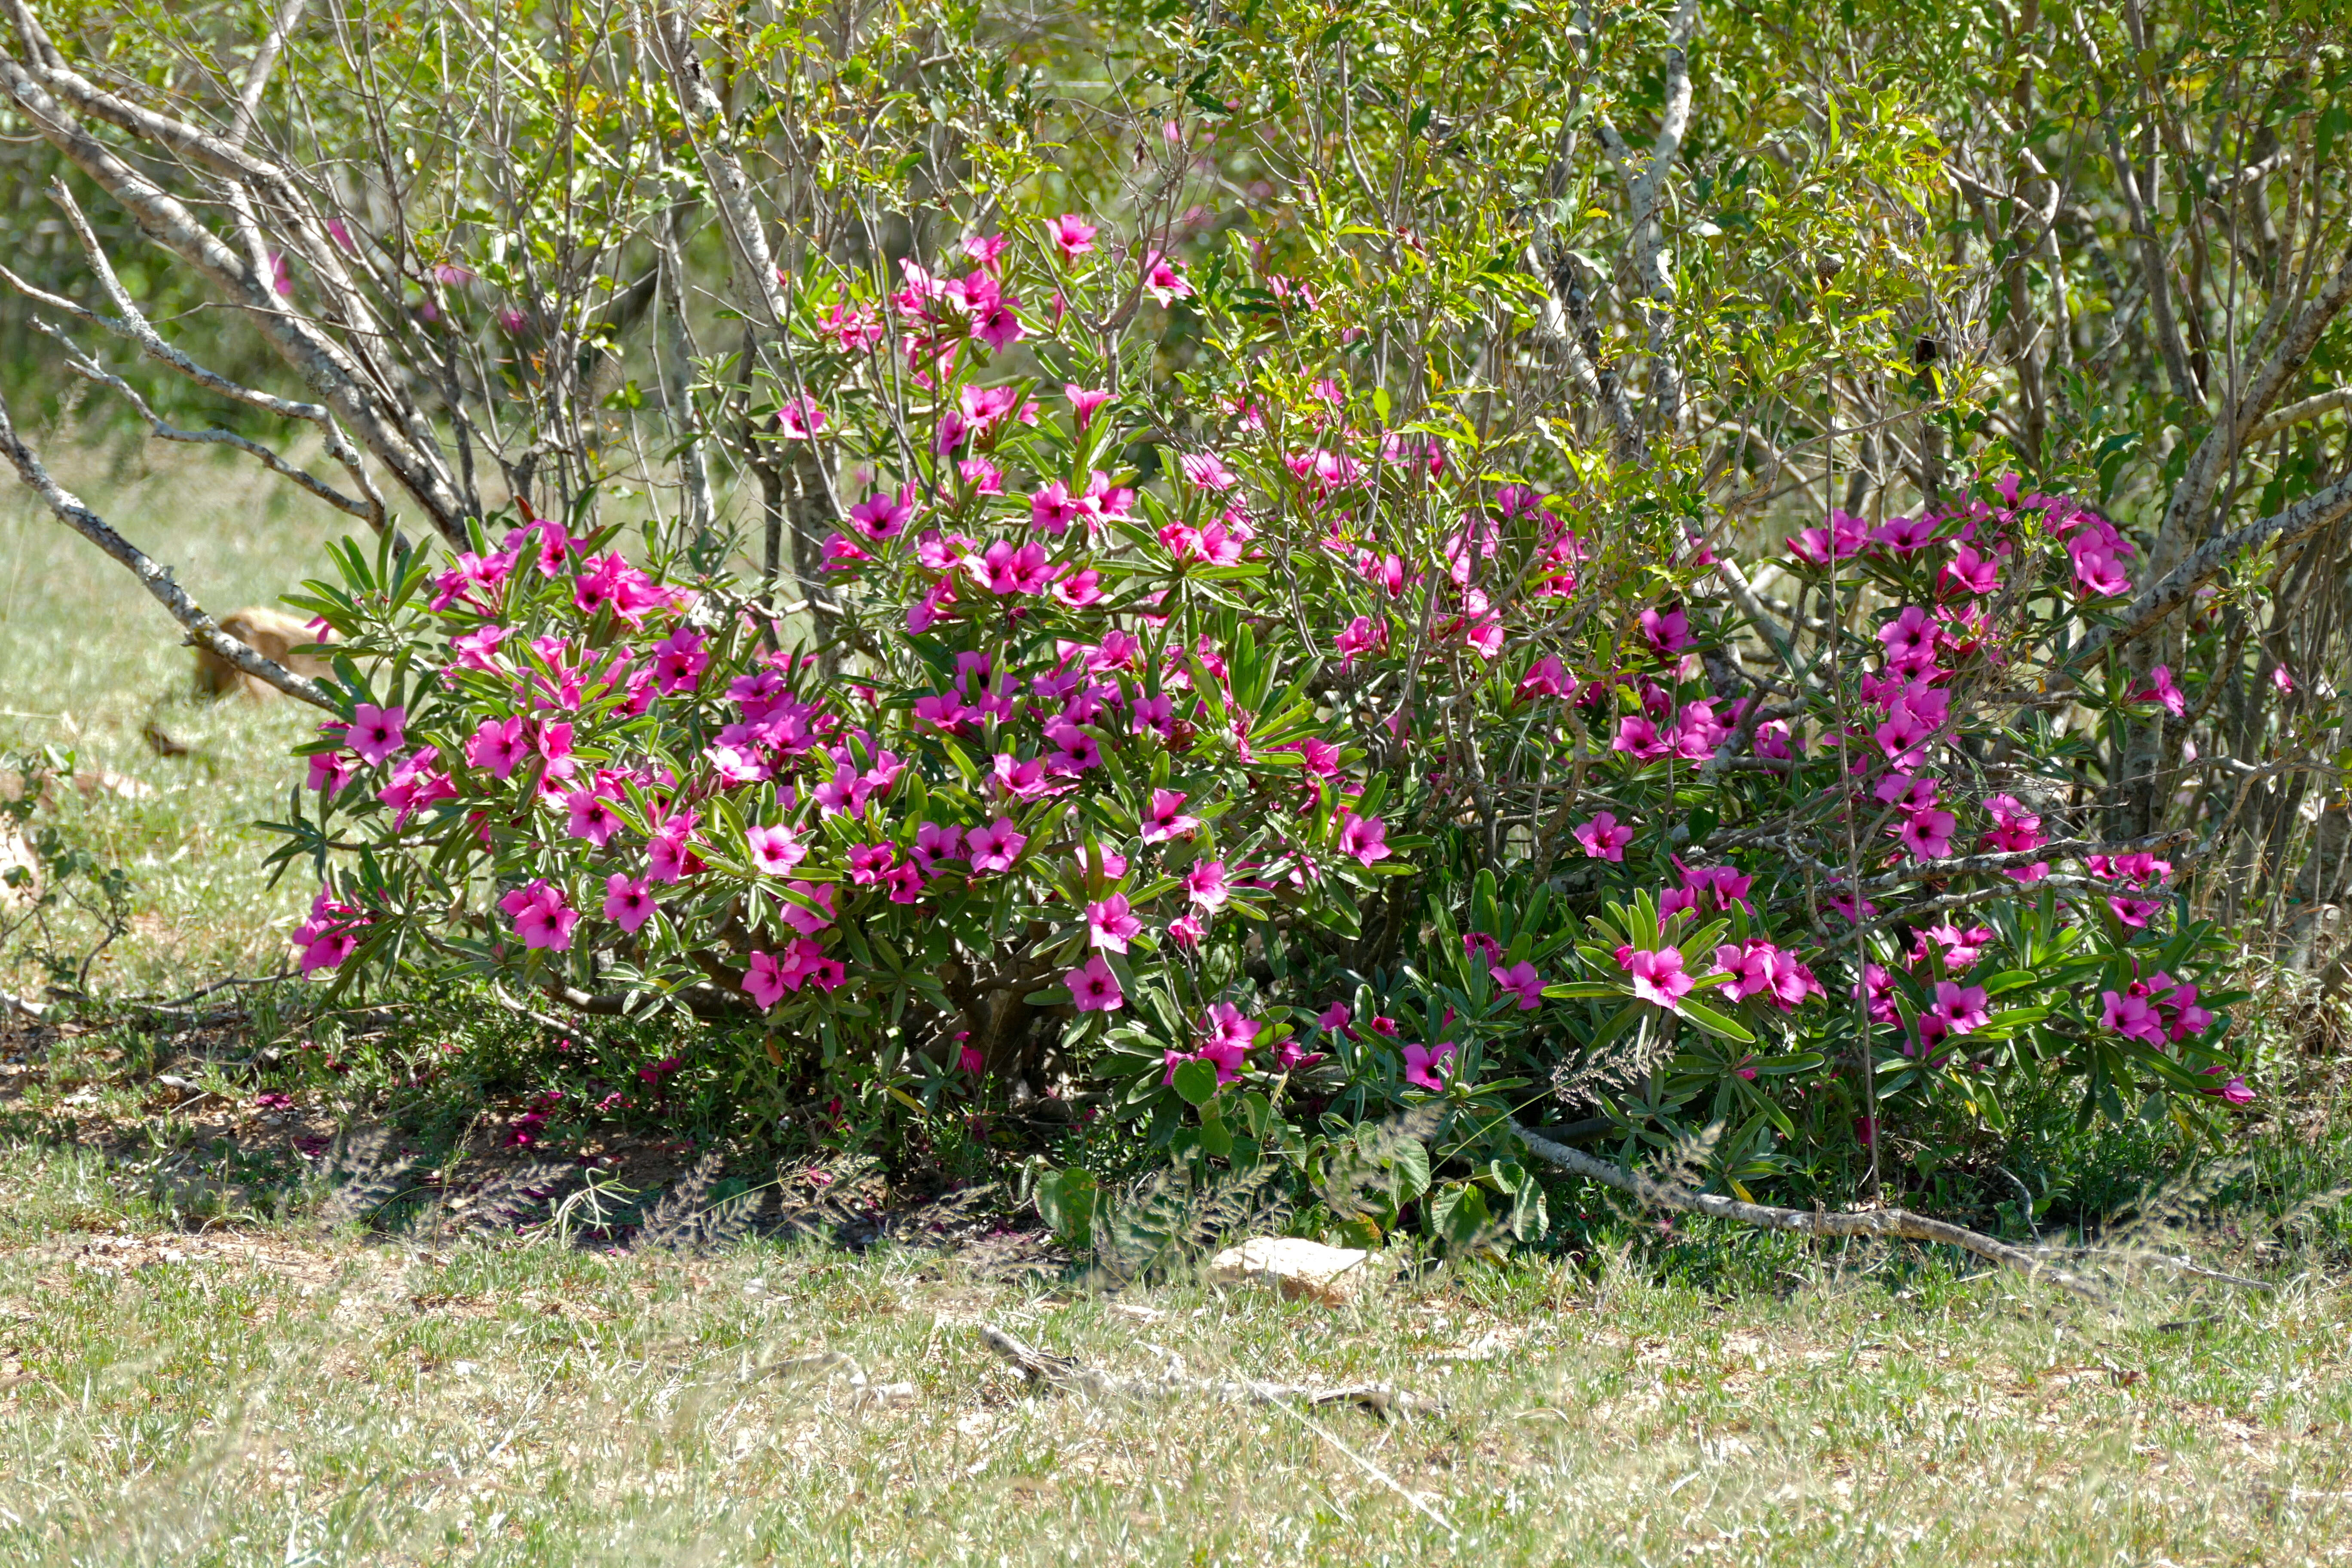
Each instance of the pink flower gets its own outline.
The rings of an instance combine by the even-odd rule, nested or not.
[[[1621,719],[1618,731],[1612,744],[1612,750],[1625,752],[1640,763],[1653,762],[1667,756],[1674,749],[1671,742],[1661,738],[1653,721],[1643,715],[1631,714]]]
[[[790,892],[806,900],[817,908],[790,899],[780,900],[781,914],[786,924],[803,936],[815,936],[833,923],[835,900],[837,889],[832,883],[817,884],[795,879],[788,885]]]
[[[789,440],[810,440],[824,425],[827,416],[812,396],[804,395],[786,399],[775,416],[778,429]]]
[[[648,880],[655,883],[676,883],[699,867],[699,862],[693,855],[689,845],[695,816],[689,813],[664,823],[648,846]]]
[[[1160,251],[1153,250],[1145,258],[1143,286],[1160,305],[1166,307],[1175,300],[1192,297],[1194,291],[1192,284],[1182,274],[1183,263],[1165,257]]]
[[[563,890],[542,879],[506,895],[499,901],[499,908],[513,919],[513,928],[528,948],[541,948],[556,951],[568,951],[579,916],[569,905]]]
[[[1440,1072],[1458,1050],[1456,1043],[1445,1040],[1431,1047],[1409,1043],[1403,1048],[1406,1082],[1433,1092],[1443,1091],[1445,1080]]]
[[[1726,990],[1738,1000],[1760,996],[1783,1012],[1791,1011],[1809,998],[1825,994],[1811,972],[1790,953],[1766,941],[1751,941],[1743,945],[1723,944],[1717,949],[1717,966],[1734,977]]]
[[[2149,671],[2149,685],[2133,693],[2131,700],[2135,702],[2155,702],[2174,718],[2185,717],[2187,706],[2186,694],[2175,684],[2168,666],[2157,665]]]
[[[974,564],[975,574],[989,592],[999,596],[1044,593],[1051,582],[1048,552],[1043,545],[1034,542],[1016,546],[1007,540],[991,543]]]
[[[2156,1007],[2144,996],[2109,990],[2102,994],[2103,1010],[2101,1024],[2104,1028],[2126,1037],[2138,1039],[2151,1046],[2164,1044],[2162,1020]]]
[[[709,655],[703,648],[703,633],[688,627],[680,627],[654,647],[654,668],[658,688],[664,694],[693,689],[709,662]]]
[[[1622,864],[1624,851],[1635,836],[1633,828],[1619,824],[1613,814],[1603,811],[1590,821],[1576,826],[1572,833],[1588,857]]]
[[[368,703],[356,704],[346,736],[348,745],[370,766],[379,765],[404,745],[404,707],[381,708]]]
[[[1695,979],[1685,972],[1683,956],[1679,949],[1635,950],[1629,945],[1619,948],[1615,956],[1622,968],[1633,976],[1633,989],[1636,999],[1679,1013],[1681,1000],[1695,988]]]
[[[574,790],[566,795],[567,829],[572,837],[586,839],[601,849],[623,826],[609,801],[602,795],[588,790]]]
[[[1189,911],[1171,921],[1169,927],[1170,938],[1181,947],[1189,948],[1196,947],[1206,933],[1206,929],[1198,913]]]
[[[1934,667],[1937,632],[1933,616],[1917,606],[1906,606],[1896,618],[1884,625],[1875,635],[1885,647],[1886,663],[1891,669],[1911,671]]]
[[[1893,831],[1916,862],[1941,858],[1948,853],[1950,837],[1956,825],[1954,814],[1937,808],[1906,813],[1904,819]]]
[[[1117,977],[1100,954],[1090,954],[1085,965],[1066,973],[1065,979],[1077,1011],[1118,1011],[1124,1004],[1124,995]]]
[[[308,757],[307,788],[328,795],[340,791],[349,781],[355,771],[352,760],[348,753],[339,751],[314,753]]]
[[[1240,481],[1215,453],[1181,455],[1179,461],[1180,469],[1190,483],[1204,490],[1222,492],[1232,489]]]
[[[1935,1000],[1927,1016],[1935,1018],[1953,1036],[1967,1035],[1984,1026],[1989,1020],[1986,994],[1982,987],[1963,987],[1954,982],[1941,981],[1935,985]]]
[[[1087,427],[1094,414],[1114,396],[1110,391],[1081,388],[1074,384],[1066,384],[1064,391],[1073,408],[1075,424],[1081,430]]]
[[[1066,260],[1073,260],[1094,248],[1097,226],[1087,224],[1076,214],[1066,214],[1046,221],[1047,237]]]
[[[1895,1024],[1899,1018],[1895,1001],[1896,987],[1892,973],[1878,964],[1865,963],[1863,981],[1854,987],[1854,994],[1865,1001],[1868,1015],[1873,1021],[1882,1024]]]
[[[1520,1011],[1534,1011],[1541,1006],[1543,984],[1533,965],[1524,961],[1506,968],[1490,968],[1490,975],[1500,991],[1517,996]]]
[[[603,911],[605,917],[630,933],[637,931],[654,913],[656,906],[650,895],[647,878],[631,878],[625,873],[615,872],[608,877]]]
[[[1209,860],[1195,863],[1187,872],[1183,879],[1190,901],[1213,913],[1223,907],[1231,896],[1225,865],[1222,860]]]
[[[2246,1083],[2242,1076],[2232,1076],[2221,1086],[2203,1089],[2204,1093],[2222,1100],[2231,1105],[2244,1105],[2252,1102],[2257,1096]],[[2220,1076],[2228,1069],[2217,1065],[2206,1068],[2205,1073],[2210,1076]]]
[[[1644,609],[1637,618],[1637,625],[1655,652],[1663,658],[1675,658],[1695,645],[1689,635],[1686,612],[1677,606],[1662,613],[1655,608]]]
[[[1125,894],[1114,893],[1108,899],[1088,904],[1087,910],[1090,942],[1092,946],[1123,953],[1129,952],[1129,941],[1142,931],[1142,921],[1132,913]]]
[[[1558,698],[1563,696],[1569,684],[1569,679],[1562,661],[1556,656],[1548,656],[1533,664],[1518,684],[1515,695],[1517,700],[1524,701],[1538,696]]]
[[[450,639],[452,648],[458,656],[458,668],[485,672],[496,672],[498,666],[494,656],[498,647],[509,634],[509,628],[494,625],[485,625]]]
[[[1675,863],[1682,875],[1682,890],[1688,900],[1678,906],[1696,910],[1703,900],[1713,903],[1717,908],[1727,909],[1735,904],[1754,912],[1747,899],[1755,877],[1741,874],[1735,866],[1686,867],[1675,857]],[[1662,901],[1662,919],[1669,911]]]
[[[1987,595],[1995,592],[1999,585],[1999,562],[1992,557],[1979,555],[1966,542],[1956,545],[1954,559],[1943,568],[1941,582],[1971,595]]]
[[[750,858],[757,870],[771,876],[781,876],[798,865],[806,857],[806,847],[790,826],[783,825],[754,826],[746,828],[745,837]]]
[[[974,873],[1009,870],[1027,844],[1027,837],[1018,832],[1012,817],[1000,816],[992,825],[971,828],[965,836],[965,848]]]
[[[1141,837],[1146,843],[1158,843],[1189,835],[1200,826],[1198,818],[1181,814],[1181,809],[1187,798],[1183,793],[1166,789],[1157,789],[1153,793],[1141,824]]]
[[[763,1011],[772,1007],[782,999],[787,988],[782,966],[775,957],[763,952],[754,952],[750,954],[741,987]],[[796,976],[790,988],[797,991],[799,982]]]
[[[914,515],[914,487],[907,486],[897,496],[886,491],[877,491],[849,509],[848,518],[853,526],[867,539],[877,542],[888,540],[901,533]]]
[[[1368,866],[1388,858],[1392,853],[1385,842],[1386,825],[1381,818],[1359,816],[1350,812],[1341,811],[1339,850]]]
[[[1368,616],[1358,616],[1336,635],[1334,640],[1335,648],[1341,656],[1341,669],[1349,668],[1358,655],[1375,650],[1385,642],[1385,626],[1378,626]]]
[[[394,831],[404,828],[417,812],[439,801],[454,798],[457,791],[447,774],[437,767],[438,748],[424,747],[395,764],[387,785],[379,791],[377,798],[394,811]]]

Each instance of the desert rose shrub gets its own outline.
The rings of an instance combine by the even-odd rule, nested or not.
[[[825,453],[842,522],[824,542],[823,643],[651,530],[642,542],[521,512],[436,563],[352,552],[305,603],[335,631],[351,708],[310,752],[311,800],[295,843],[331,867],[299,942],[305,971],[475,973],[585,1006],[756,1016],[772,1062],[816,1065],[866,1100],[933,1098],[958,1075],[1038,1073],[1192,1161],[1279,1156],[1311,1168],[1360,1127],[1422,1109],[1432,1143],[1484,1172],[1428,1211],[1466,1235],[1490,1223],[1489,1192],[1531,1231],[1540,1199],[1510,1163],[1512,1115],[1555,1092],[1634,1137],[1714,1127],[1713,1161],[1742,1183],[1941,1104],[1995,1126],[2020,1079],[2074,1076],[2092,1110],[2231,1102],[2246,1092],[2223,1050],[2210,929],[2179,917],[2165,837],[2106,845],[2066,790],[2071,755],[2048,717],[2069,703],[2112,719],[2184,700],[2165,668],[2143,689],[2072,689],[2062,639],[2132,587],[2133,546],[2092,510],[2000,479],[1966,504],[1872,523],[1839,511],[1784,545],[1801,609],[1854,626],[1806,661],[1741,635],[1722,565],[1680,521],[1612,511],[1517,472],[1465,423],[1392,422],[1337,361],[1306,374],[1235,347],[1264,316],[1303,338],[1328,302],[1230,254],[1204,289],[1189,260],[1113,241],[1082,215],[1035,216],[903,268],[898,289],[814,267],[790,288],[797,387],[777,390],[761,440]],[[1105,363],[1077,325],[1138,297],[1198,316],[1211,347],[1179,378]]]

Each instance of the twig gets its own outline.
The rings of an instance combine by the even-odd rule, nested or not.
[[[2095,1282],[2046,1263],[2032,1252],[1955,1225],[1893,1208],[1842,1213],[1801,1210],[1742,1202],[1659,1181],[1604,1162],[1513,1124],[1530,1153],[1561,1169],[1582,1175],[1651,1205],[1728,1219],[1763,1228],[1814,1237],[1853,1237],[1916,1240],[1952,1246],[2054,1284],[2087,1300],[2105,1305],[2108,1297]]]
[[[1098,1398],[1147,1399],[1205,1395],[1224,1402],[1308,1405],[1350,1405],[1387,1416],[1428,1413],[1443,1408],[1438,1402],[1379,1384],[1332,1385],[1291,1384],[1251,1379],[1227,1380],[1188,1378],[1171,1371],[1158,1378],[1118,1377],[1084,1365],[1070,1359],[1040,1352],[1003,1330],[983,1323],[979,1332],[990,1350],[1022,1372],[1032,1382]]]

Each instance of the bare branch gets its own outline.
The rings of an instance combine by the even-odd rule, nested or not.
[[[1956,1225],[1892,1207],[1847,1213],[1793,1209],[1738,1201],[1643,1176],[1553,1141],[1522,1125],[1513,1128],[1531,1153],[1558,1168],[1589,1178],[1650,1206],[1709,1215],[1766,1229],[1811,1237],[1916,1240],[1954,1247],[2055,1285],[2086,1300],[2105,1305],[2107,1297],[2093,1281],[2048,1263],[2034,1253]]]
[[[64,348],[68,370],[94,383],[110,387],[126,398],[159,439],[184,443],[226,446],[250,455],[268,468],[340,510],[363,521],[373,521],[369,505],[342,494],[297,466],[289,463],[271,449],[231,431],[217,426],[195,431],[182,429],[164,422],[136,390],[79,351],[53,324],[35,319],[33,326]]]
[[[60,520],[129,569],[188,632],[190,641],[205,648],[240,670],[304,701],[331,712],[341,711],[333,698],[316,682],[286,668],[225,632],[173,579],[170,570],[144,555],[76,497],[56,483],[37,457],[17,435],[4,402],[0,402],[0,446],[26,485],[36,491]]]

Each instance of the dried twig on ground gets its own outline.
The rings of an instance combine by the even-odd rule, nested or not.
[[[1441,1403],[1384,1384],[1368,1384],[1335,1385],[1293,1384],[1250,1379],[1202,1379],[1186,1376],[1173,1369],[1157,1378],[1117,1376],[1036,1349],[993,1325],[982,1325],[981,1335],[990,1350],[1023,1372],[1034,1383],[1096,1397],[1139,1400],[1202,1395],[1225,1402],[1317,1405],[1350,1405],[1390,1417],[1431,1413],[1444,1408]]]
[[[1628,1171],[1521,1127],[1516,1129],[1531,1153],[1560,1169],[1592,1179],[1652,1206],[1717,1216],[1759,1227],[1816,1237],[1854,1237],[1916,1240],[1952,1246],[2056,1285],[2085,1300],[2105,1305],[2109,1297],[2095,1282],[2052,1265],[2034,1253],[1958,1226],[1892,1208],[1841,1213],[1809,1211],[1759,1205],[1698,1192]]]

